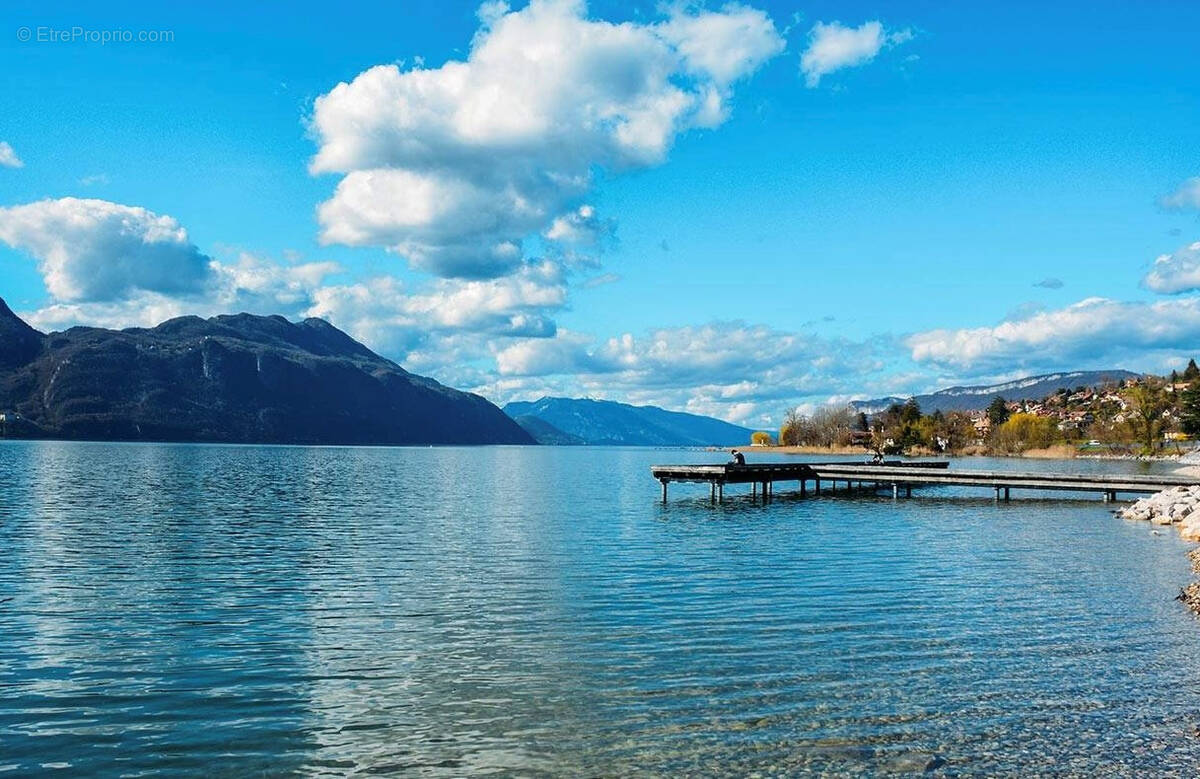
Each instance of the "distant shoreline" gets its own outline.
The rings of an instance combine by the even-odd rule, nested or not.
[[[957,458],[979,456],[1020,459],[1080,459],[1126,461],[1132,460],[1147,461],[1178,461],[1185,453],[1160,454],[1151,456],[1126,454],[1113,454],[1082,452],[1072,444],[1058,444],[1047,448],[1030,449],[1020,453],[1000,453],[988,452],[982,447],[972,447],[953,453],[919,450],[907,455],[888,455],[903,457]],[[859,455],[869,459],[874,453],[859,446],[804,446],[744,446],[740,449],[748,456],[758,453],[797,455]]]

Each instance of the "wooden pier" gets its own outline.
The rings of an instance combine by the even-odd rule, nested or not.
[[[1154,476],[1115,474],[1078,474],[961,470],[951,470],[945,461],[886,462],[880,464],[846,461],[818,463],[779,463],[744,465],[657,465],[651,467],[651,474],[661,483],[663,503],[667,500],[668,484],[672,482],[709,483],[712,502],[723,502],[725,484],[751,484],[751,496],[770,500],[776,482],[796,482],[799,495],[807,498],[810,482],[814,496],[833,490],[842,482],[849,490],[855,485],[875,490],[891,487],[892,497],[899,497],[901,490],[909,497],[914,487],[939,485],[985,487],[993,490],[996,500],[1009,500],[1013,489],[1043,491],[1070,491],[1098,493],[1107,501],[1116,501],[1118,493],[1135,494],[1155,493],[1173,486],[1189,486],[1199,481],[1194,477],[1168,475]]]

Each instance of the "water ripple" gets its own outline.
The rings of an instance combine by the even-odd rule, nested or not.
[[[998,505],[969,490],[931,489],[901,502],[860,493],[800,501],[782,490],[766,508],[731,489],[726,505],[711,506],[705,489],[680,487],[664,507],[647,470],[655,460],[712,458],[704,453],[544,448],[410,449],[183,446],[3,442],[0,453],[0,773],[344,775],[348,773],[577,775],[878,774],[932,771],[950,774],[1191,775],[1200,761],[1200,672],[1194,662],[1200,626],[1172,597],[1191,574],[1179,539],[1113,518],[1098,501],[1029,499]]]

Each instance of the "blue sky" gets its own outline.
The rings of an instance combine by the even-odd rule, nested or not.
[[[192,9],[142,3],[62,6],[17,2],[6,5],[0,59],[6,77],[0,135],[12,158],[0,168],[0,295],[43,330],[78,324],[143,325],[177,314],[240,311],[324,316],[407,367],[502,401],[552,394],[590,395],[699,411],[757,425],[777,420],[787,407],[1078,367],[1166,370],[1200,349],[1200,161],[1198,6],[1194,4],[750,3],[741,6],[547,2],[538,4],[361,3],[337,9],[301,4],[212,4]],[[168,42],[43,40],[72,29],[171,32]]]

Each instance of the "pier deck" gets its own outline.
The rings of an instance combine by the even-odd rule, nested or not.
[[[806,498],[810,481],[815,495],[822,494],[822,483],[833,489],[842,481],[848,486],[891,487],[893,496],[898,497],[902,487],[908,496],[914,487],[939,485],[984,487],[994,490],[996,499],[1008,500],[1012,489],[1044,491],[1071,491],[1099,493],[1107,501],[1116,500],[1119,493],[1136,494],[1154,493],[1173,486],[1188,486],[1199,481],[1194,477],[1168,475],[1080,474],[962,470],[950,470],[946,462],[906,462],[892,461],[879,464],[846,461],[819,463],[779,463],[744,465],[657,465],[651,467],[652,476],[661,483],[663,502],[667,500],[667,485],[671,482],[698,482],[710,484],[712,500],[723,500],[725,484],[751,484],[754,497],[761,490],[764,499],[770,499],[777,481],[796,482],[801,496]]]

